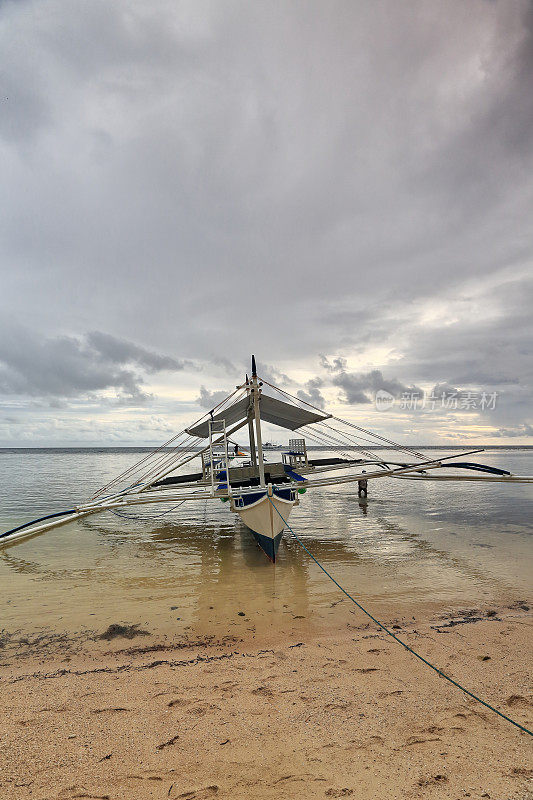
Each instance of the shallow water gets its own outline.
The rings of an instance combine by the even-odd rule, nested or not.
[[[238,518],[223,503],[198,501],[155,519],[165,508],[134,511],[144,520],[119,518],[109,512],[0,548],[0,630],[29,632],[44,629],[59,631],[102,630],[113,622],[140,623],[153,632],[175,633],[224,630],[247,624],[258,631],[284,626],[286,619],[330,619],[332,604],[341,598],[339,592],[286,531],[275,567],[268,561]],[[422,606],[458,608],[520,599],[530,595],[533,571],[533,486],[468,483],[415,482],[385,479],[370,483],[368,502],[359,501],[354,486],[308,490],[292,513],[289,522],[308,548],[338,580],[375,612],[409,613]],[[142,457],[138,451],[90,450],[0,451],[0,531],[42,515],[67,508],[91,495],[95,489]],[[506,468],[518,474],[533,474],[533,451],[498,450],[481,453],[477,460]],[[280,454],[270,453],[269,460],[278,460]]]

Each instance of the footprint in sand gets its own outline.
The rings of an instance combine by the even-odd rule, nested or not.
[[[377,745],[384,745],[384,740],[381,736],[377,735],[372,735],[365,741],[355,740],[351,740],[350,745],[345,749],[365,749]]]
[[[529,778],[533,777],[533,769],[530,769],[522,767],[516,767],[512,769],[510,774],[514,777],[522,777]]]
[[[189,709],[188,713],[198,716],[204,716],[208,711],[213,710],[220,710],[220,707],[213,704],[203,704]]]
[[[434,725],[427,728],[423,729],[422,728],[422,733],[436,734],[440,734],[444,732],[445,728]]]
[[[448,780],[447,776],[443,774],[437,774],[433,776],[424,776],[419,778],[416,785],[420,787],[424,787],[446,783]]]
[[[89,710],[91,714],[112,713],[129,711],[129,709],[122,707],[109,707],[105,708],[102,708]]]
[[[530,701],[526,698],[520,695],[512,695],[505,701],[506,705],[511,707],[522,706],[527,706],[531,705]]]
[[[440,737],[430,738],[421,738],[415,735],[410,737],[409,737],[403,746],[405,747],[414,745],[441,741]]]
[[[216,784],[199,789],[186,791],[180,794],[174,795],[175,800],[191,800],[206,800],[213,797],[219,792],[219,788]]]

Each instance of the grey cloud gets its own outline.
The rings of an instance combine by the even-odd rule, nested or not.
[[[132,388],[125,389],[116,396],[116,405],[121,406],[144,405],[154,399],[154,395],[151,393],[143,391],[139,386],[135,386]]]
[[[347,365],[347,361],[344,357],[339,357],[333,358],[331,362],[327,357],[321,354],[319,357],[320,366],[329,372],[344,371]]]
[[[167,370],[176,371],[194,367],[191,361],[177,359],[160,355],[127,341],[99,331],[94,331],[87,334],[86,339],[88,345],[106,361],[115,364],[125,364],[129,363],[138,365],[148,372],[153,373]]]
[[[229,359],[223,356],[216,356],[211,359],[213,366],[222,368],[223,371],[230,375],[241,375],[242,371]]]
[[[533,426],[527,423],[523,423],[511,428],[501,428],[491,434],[492,437],[499,438],[504,437],[519,438],[533,436]]]
[[[375,309],[371,320],[363,319],[356,328],[357,340],[374,338],[379,345],[389,349],[393,356],[394,371],[401,383],[407,378],[416,385],[422,382],[430,393],[433,384],[433,395],[486,391],[499,393],[497,407],[485,412],[484,420],[500,421],[503,427],[511,427],[513,422],[531,420],[531,395],[533,389],[533,280],[530,273],[519,269],[519,278],[513,275],[514,270],[507,270],[485,282],[480,280],[473,286],[466,280],[464,285],[427,298],[427,306],[436,305],[437,315],[435,320],[426,312],[427,320],[421,323],[419,309],[412,303],[404,304],[400,299],[394,308]],[[346,340],[345,349],[353,352],[349,330],[354,320],[342,320],[341,329]],[[330,359],[322,363],[329,373],[335,372]],[[354,399],[365,400],[364,392]]]
[[[445,398],[453,396],[457,396],[460,394],[460,390],[454,387],[447,383],[437,383],[431,391],[432,395],[439,398],[443,397]]]
[[[260,377],[276,385],[284,386],[285,385],[291,385],[293,382],[290,377],[275,367],[267,363],[257,360],[257,372]]]
[[[297,394],[298,398],[310,404],[323,409],[325,405],[325,400],[320,390],[324,385],[324,381],[318,376],[307,381],[303,390],[298,390]]]
[[[460,120],[456,133],[441,146],[433,164],[424,177],[428,180],[437,179],[437,191],[446,193],[444,197],[447,204],[452,193],[456,196],[455,213],[456,223],[461,224],[460,215],[473,218],[486,213],[488,208],[497,206],[508,191],[507,181],[531,161],[531,127],[533,119],[533,96],[531,90],[533,82],[533,3],[521,4],[521,31],[516,38],[514,50],[506,52],[505,44],[510,34],[503,3],[493,32],[494,66],[499,71],[499,86],[494,85],[494,91],[479,95],[470,109],[471,113]],[[486,64],[484,70],[487,78],[493,70]]]
[[[357,373],[347,371],[347,360],[343,357],[336,357],[330,360],[325,356],[320,355],[320,364],[329,374],[331,383],[342,390],[344,397],[344,401],[350,404],[359,404],[370,403],[378,390],[385,390],[397,398],[404,392],[422,394],[422,389],[414,385],[408,386],[395,378],[384,378],[382,371],[378,369]]]
[[[372,401],[374,393],[380,390],[384,390],[397,397],[406,392],[422,395],[422,390],[415,385],[408,386],[393,378],[385,379],[381,370],[372,370],[366,373],[352,373],[341,370],[332,379],[333,384],[342,389],[346,403],[353,404],[368,403]]]
[[[398,363],[401,369],[420,381],[432,379],[463,391],[497,391],[498,403],[490,415],[493,420],[502,423],[502,427],[511,429],[514,424],[532,420],[531,397],[533,390],[533,318],[530,311],[533,306],[533,279],[524,276],[519,280],[503,281],[492,288],[482,291],[476,301],[476,306],[487,311],[480,315],[472,313],[457,321],[441,327],[434,326],[421,332],[414,327],[405,337],[405,353]]]
[[[144,382],[143,371],[151,373],[167,370],[183,370],[184,364],[141,348],[136,345],[96,331],[84,337],[63,336],[43,337],[20,327],[4,325],[0,339],[0,393],[7,395],[26,395],[36,397],[51,397],[53,406],[58,408],[63,404],[57,398],[90,397],[92,393],[114,390],[117,394],[117,401],[123,405],[147,402],[152,397],[142,389]]]
[[[200,389],[200,394],[196,401],[202,408],[213,409],[228,396],[231,392],[221,391],[209,391],[202,385]]]
[[[52,398],[49,402],[49,408],[54,409],[61,409],[68,408],[68,403],[60,398]]]

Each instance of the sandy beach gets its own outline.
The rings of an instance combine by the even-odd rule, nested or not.
[[[417,660],[344,601],[332,610],[331,621],[320,627],[296,616],[282,632],[258,636],[244,611],[219,635],[163,637],[136,628],[116,629],[78,637],[3,635],[1,654],[1,796],[6,798],[122,800],[153,798],[391,798],[532,798],[533,751],[531,738],[464,695]],[[455,679],[522,724],[533,726],[533,696],[528,674],[532,653],[532,618],[525,601],[505,606],[441,612],[432,609],[414,616],[386,619],[396,634]]]

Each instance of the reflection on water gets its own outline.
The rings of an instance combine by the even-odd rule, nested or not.
[[[115,621],[141,622],[152,630],[174,633],[223,629],[227,633],[239,624],[261,633],[295,618],[318,620],[338,597],[338,591],[286,532],[275,567],[266,559],[243,524],[224,504],[196,501],[158,519],[137,510],[132,520],[106,512],[0,549],[1,628],[28,630],[43,627],[60,630],[99,629]],[[531,513],[533,494],[531,486],[407,482],[390,480],[370,482],[368,499],[357,497],[357,485],[309,491],[291,515],[291,523],[308,548],[344,586],[376,609],[410,610],[418,604],[466,605],[524,596],[531,588],[532,560]],[[0,474],[3,490],[0,524],[2,530],[39,514],[58,510],[89,495],[94,488],[135,461],[135,454],[86,451],[70,453],[0,453]],[[528,452],[483,453],[483,462],[500,464],[522,474],[533,474],[533,454]]]

